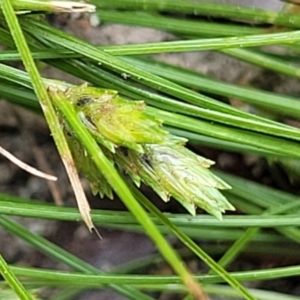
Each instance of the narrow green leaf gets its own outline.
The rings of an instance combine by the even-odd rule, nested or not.
[[[0,272],[3,277],[6,281],[11,287],[15,292],[17,296],[18,296],[20,300],[34,300],[34,298],[29,294],[21,283],[17,278],[4,259],[0,253]]]

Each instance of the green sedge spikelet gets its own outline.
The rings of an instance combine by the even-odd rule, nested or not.
[[[151,187],[165,202],[172,197],[178,201],[190,214],[195,215],[197,206],[218,218],[222,220],[222,214],[227,210],[234,210],[234,208],[221,193],[219,190],[232,188],[208,169],[214,162],[197,155],[184,147],[187,140],[171,135],[161,128],[162,122],[146,113],[144,102],[124,100],[116,91],[106,90],[88,86],[86,84],[76,87],[68,87],[64,92],[66,99],[72,103],[82,123],[90,132],[101,148],[120,171],[127,174],[135,184],[139,187],[142,182]],[[86,155],[85,150],[68,129],[68,126],[64,126],[67,138],[77,166],[87,177],[91,184],[94,193],[99,192],[100,196],[107,196],[112,199],[112,190],[104,177],[93,164],[92,158]]]

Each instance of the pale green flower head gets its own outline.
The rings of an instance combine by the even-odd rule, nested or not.
[[[139,187],[141,181],[153,188],[164,201],[168,201],[171,196],[181,203],[192,215],[195,215],[196,208],[199,207],[218,218],[222,220],[222,213],[226,210],[234,210],[234,208],[220,192],[219,189],[229,189],[231,187],[218,177],[208,170],[209,166],[213,164],[213,162],[195,154],[184,147],[184,140],[173,136],[168,136],[164,144],[147,144],[143,146],[145,153],[140,153],[130,150],[120,152],[118,149],[115,154],[115,158],[116,164],[128,174]]]
[[[107,147],[110,151],[114,152],[114,147],[123,146],[141,152],[143,149],[140,144],[162,143],[167,132],[161,129],[161,121],[149,115],[145,111],[145,104],[141,101],[129,101],[125,100],[118,95],[116,91],[106,90],[90,87],[86,85],[81,86],[69,89],[66,93],[71,102],[74,106],[81,120],[100,143]]]
[[[232,188],[208,169],[214,162],[197,155],[185,148],[186,139],[170,135],[165,131],[161,129],[161,122],[145,112],[145,104],[140,101],[128,101],[121,98],[116,91],[100,89],[88,86],[85,84],[77,87],[67,87],[61,92],[74,107],[82,123],[90,132],[109,158],[112,164],[118,166],[119,170],[127,174],[139,188],[142,181],[149,186],[166,202],[172,197],[183,205],[190,214],[195,215],[197,206],[220,219],[225,210],[234,210],[234,208],[220,192],[219,190]],[[84,173],[90,182],[94,193],[98,193],[113,198],[112,189],[107,181],[77,140],[76,135],[69,131],[67,125],[63,125],[77,168]],[[55,97],[55,90],[50,96]]]
[[[154,172],[160,181],[160,185],[172,196],[182,204],[189,204],[189,206],[199,207],[218,218],[222,220],[222,214],[227,210],[234,210],[234,208],[220,192],[218,189],[227,189],[231,187],[216,176],[204,166],[206,160],[199,157],[186,149],[182,145],[174,144],[168,144],[164,145],[145,145],[145,152]],[[207,160],[207,165],[211,162]],[[189,210],[193,215],[193,211]]]

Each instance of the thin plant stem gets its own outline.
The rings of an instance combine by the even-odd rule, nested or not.
[[[70,179],[77,201],[78,207],[87,226],[91,231],[94,227],[90,215],[90,208],[84,192],[69,149],[61,128],[58,117],[52,104],[34,61],[30,54],[30,50],[26,41],[10,0],[5,0],[1,2],[1,7],[9,28],[26,69],[30,77],[33,88],[38,98],[51,132],[53,136],[60,155]]]
[[[34,300],[34,298],[28,293],[24,287],[17,278],[11,270],[4,259],[0,253],[0,272],[3,277],[8,283],[15,292],[17,296],[18,296],[20,300]]]

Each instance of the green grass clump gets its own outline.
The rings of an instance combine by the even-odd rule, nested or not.
[[[235,176],[216,171],[209,179],[207,173],[188,173],[185,163],[180,164],[188,176],[199,175],[204,182],[196,189],[197,195],[208,188],[205,180],[233,188],[223,191],[221,210],[237,208],[234,215],[225,215],[221,221],[203,213],[196,215],[161,213],[145,195],[129,182],[120,170],[125,170],[137,185],[143,180],[166,200],[172,195],[194,214],[194,202],[189,199],[194,186],[174,169],[168,169],[161,157],[166,154],[173,159],[179,157],[181,162],[187,157],[195,163],[197,158],[167,132],[199,145],[244,154],[253,154],[271,164],[279,163],[291,180],[297,180],[300,151],[300,129],[287,124],[284,120],[300,121],[300,104],[296,97],[225,82],[193,71],[158,61],[148,54],[212,50],[275,72],[299,79],[300,68],[292,59],[298,57],[300,36],[300,15],[294,13],[295,5],[287,5],[281,12],[277,12],[231,5],[181,0],[134,0],[94,1],[85,7],[82,3],[80,8],[91,12],[96,7],[96,13],[102,22],[154,28],[175,34],[176,41],[143,44],[95,46],[49,25],[44,16],[45,12],[79,9],[75,4],[54,8],[44,1],[5,1],[0,1],[0,43],[8,48],[0,53],[0,96],[15,104],[44,115],[76,192],[79,209],[57,206],[0,193],[0,226],[13,237],[18,237],[54,260],[69,267],[70,272],[9,265],[0,254],[0,269],[3,279],[0,283],[0,297],[14,297],[13,290],[20,299],[37,299],[44,288],[57,292],[51,299],[73,299],[76,295],[89,288],[98,289],[109,287],[129,299],[153,299],[153,292],[177,293],[188,299],[205,299],[205,294],[226,296],[227,299],[299,299],[290,293],[258,288],[246,288],[244,282],[280,279],[300,275],[300,267],[296,251],[292,251],[300,241],[299,201],[296,193],[282,191]],[[70,221],[84,220],[91,231],[99,226],[145,233],[154,241],[161,255],[153,255],[142,260],[134,260],[116,268],[110,273],[101,271],[14,221],[10,216]],[[42,78],[34,60],[39,60],[89,83],[102,91],[115,90],[120,96],[114,104],[123,106],[114,110],[120,124],[114,118],[113,135],[108,131],[112,118],[98,118],[97,111],[103,112],[99,105],[75,110],[69,94],[73,87],[69,84]],[[129,212],[118,212],[106,210],[90,210],[74,169],[71,152],[76,160],[76,149],[69,149],[66,136],[76,140],[80,148],[81,170],[88,174],[86,163],[94,165],[89,180],[105,182],[105,186],[97,186],[101,194],[111,196],[113,190],[128,208]],[[234,264],[239,256],[253,253],[264,259],[272,254],[293,260],[294,265],[284,266],[273,264],[272,268],[233,272],[226,271],[227,267]],[[165,260],[174,269],[174,275],[170,276],[143,274],[146,267],[153,266],[158,259]],[[201,261],[207,266],[207,273],[192,274],[183,261],[192,258]],[[253,115],[229,104],[231,98],[239,100],[259,113]],[[181,257],[165,238],[171,234],[182,242]],[[262,46],[278,45],[291,56],[275,55]],[[11,66],[10,62],[22,60],[26,72]],[[220,214],[205,205],[200,199],[198,205],[220,218]],[[126,123],[125,107],[137,122]],[[53,96],[53,84],[66,90]],[[165,178],[175,172],[180,184]],[[208,193],[214,196],[218,195],[214,189]],[[186,195],[180,188],[186,184]],[[142,99],[147,105],[133,101]],[[198,241],[205,242],[202,249]],[[87,155],[88,160],[83,159],[82,154]],[[147,164],[142,160],[147,155]],[[95,130],[102,129],[99,135]]]

